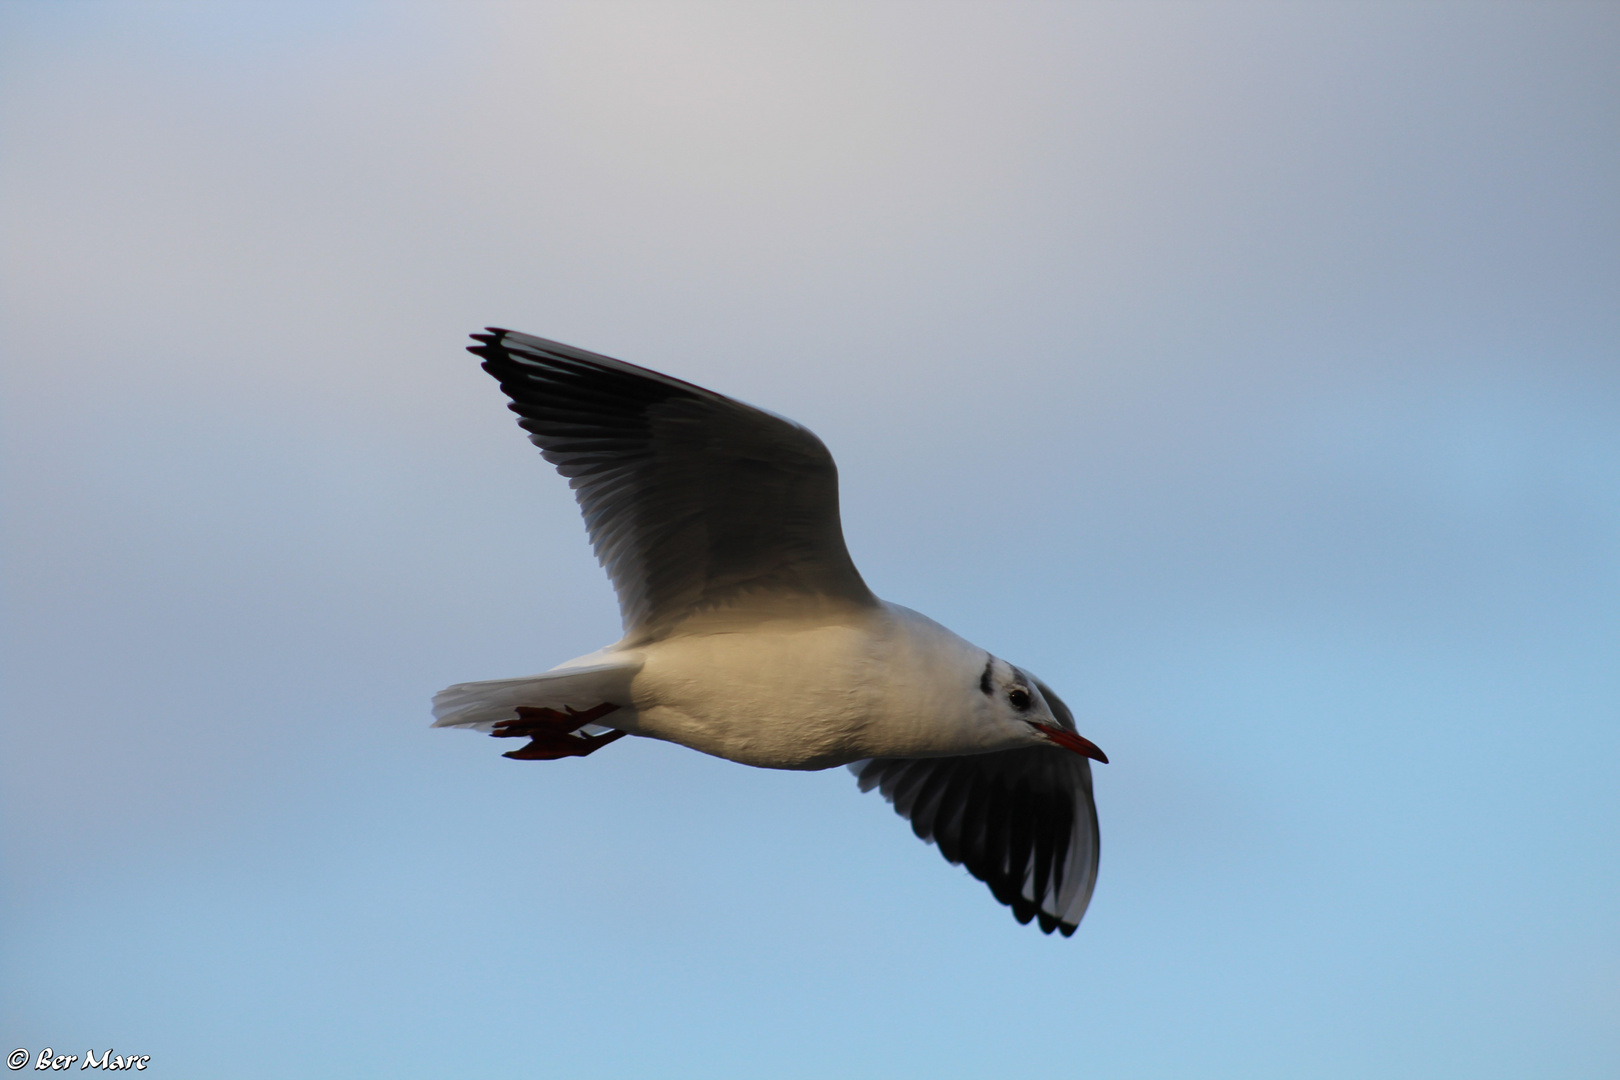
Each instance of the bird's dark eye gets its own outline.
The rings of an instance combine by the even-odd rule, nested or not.
[[[1031,697],[1027,690],[1020,687],[1015,687],[1009,691],[1008,696],[1009,703],[1016,709],[1020,711],[1027,710],[1031,704]]]

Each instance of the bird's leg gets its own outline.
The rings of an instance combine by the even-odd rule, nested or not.
[[[491,733],[493,737],[528,737],[531,741],[522,748],[505,753],[505,757],[520,760],[554,760],[574,756],[585,756],[627,734],[623,731],[613,731],[597,736],[574,734],[578,729],[621,708],[616,704],[605,702],[587,710],[577,711],[567,705],[561,710],[539,707],[517,707],[518,718],[497,723]]]

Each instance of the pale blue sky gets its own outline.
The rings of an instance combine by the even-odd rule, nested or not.
[[[1620,1064],[1620,93],[1620,8],[1612,4],[74,4],[13,2],[0,9],[4,704],[0,741],[0,1046],[150,1053],[152,1077],[867,1077],[1602,1078]],[[811,425],[840,460],[847,540],[869,583],[1052,682],[1114,763],[1096,770],[1104,853],[1094,906],[1071,941],[1024,928],[847,775],[758,772],[656,742],[628,739],[585,761],[511,763],[490,740],[428,728],[427,699],[446,682],[529,673],[615,638],[618,617],[566,488],[525,441],[463,340],[490,322],[565,340],[708,385]]]

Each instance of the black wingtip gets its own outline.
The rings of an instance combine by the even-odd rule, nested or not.
[[[1072,923],[1051,915],[1042,910],[1039,914],[1039,920],[1040,930],[1049,935],[1055,932],[1060,932],[1064,938],[1072,937],[1077,929],[1079,923]]]
[[[473,340],[481,344],[474,346],[468,346],[468,351],[477,352],[480,348],[499,347],[505,337],[511,332],[500,327],[486,327],[484,333],[474,333],[469,335]]]

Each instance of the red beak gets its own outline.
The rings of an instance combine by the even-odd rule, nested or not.
[[[1089,740],[1073,732],[1060,728],[1043,724],[1035,725],[1046,738],[1054,744],[1104,764],[1108,764],[1108,759],[1101,749]]]

